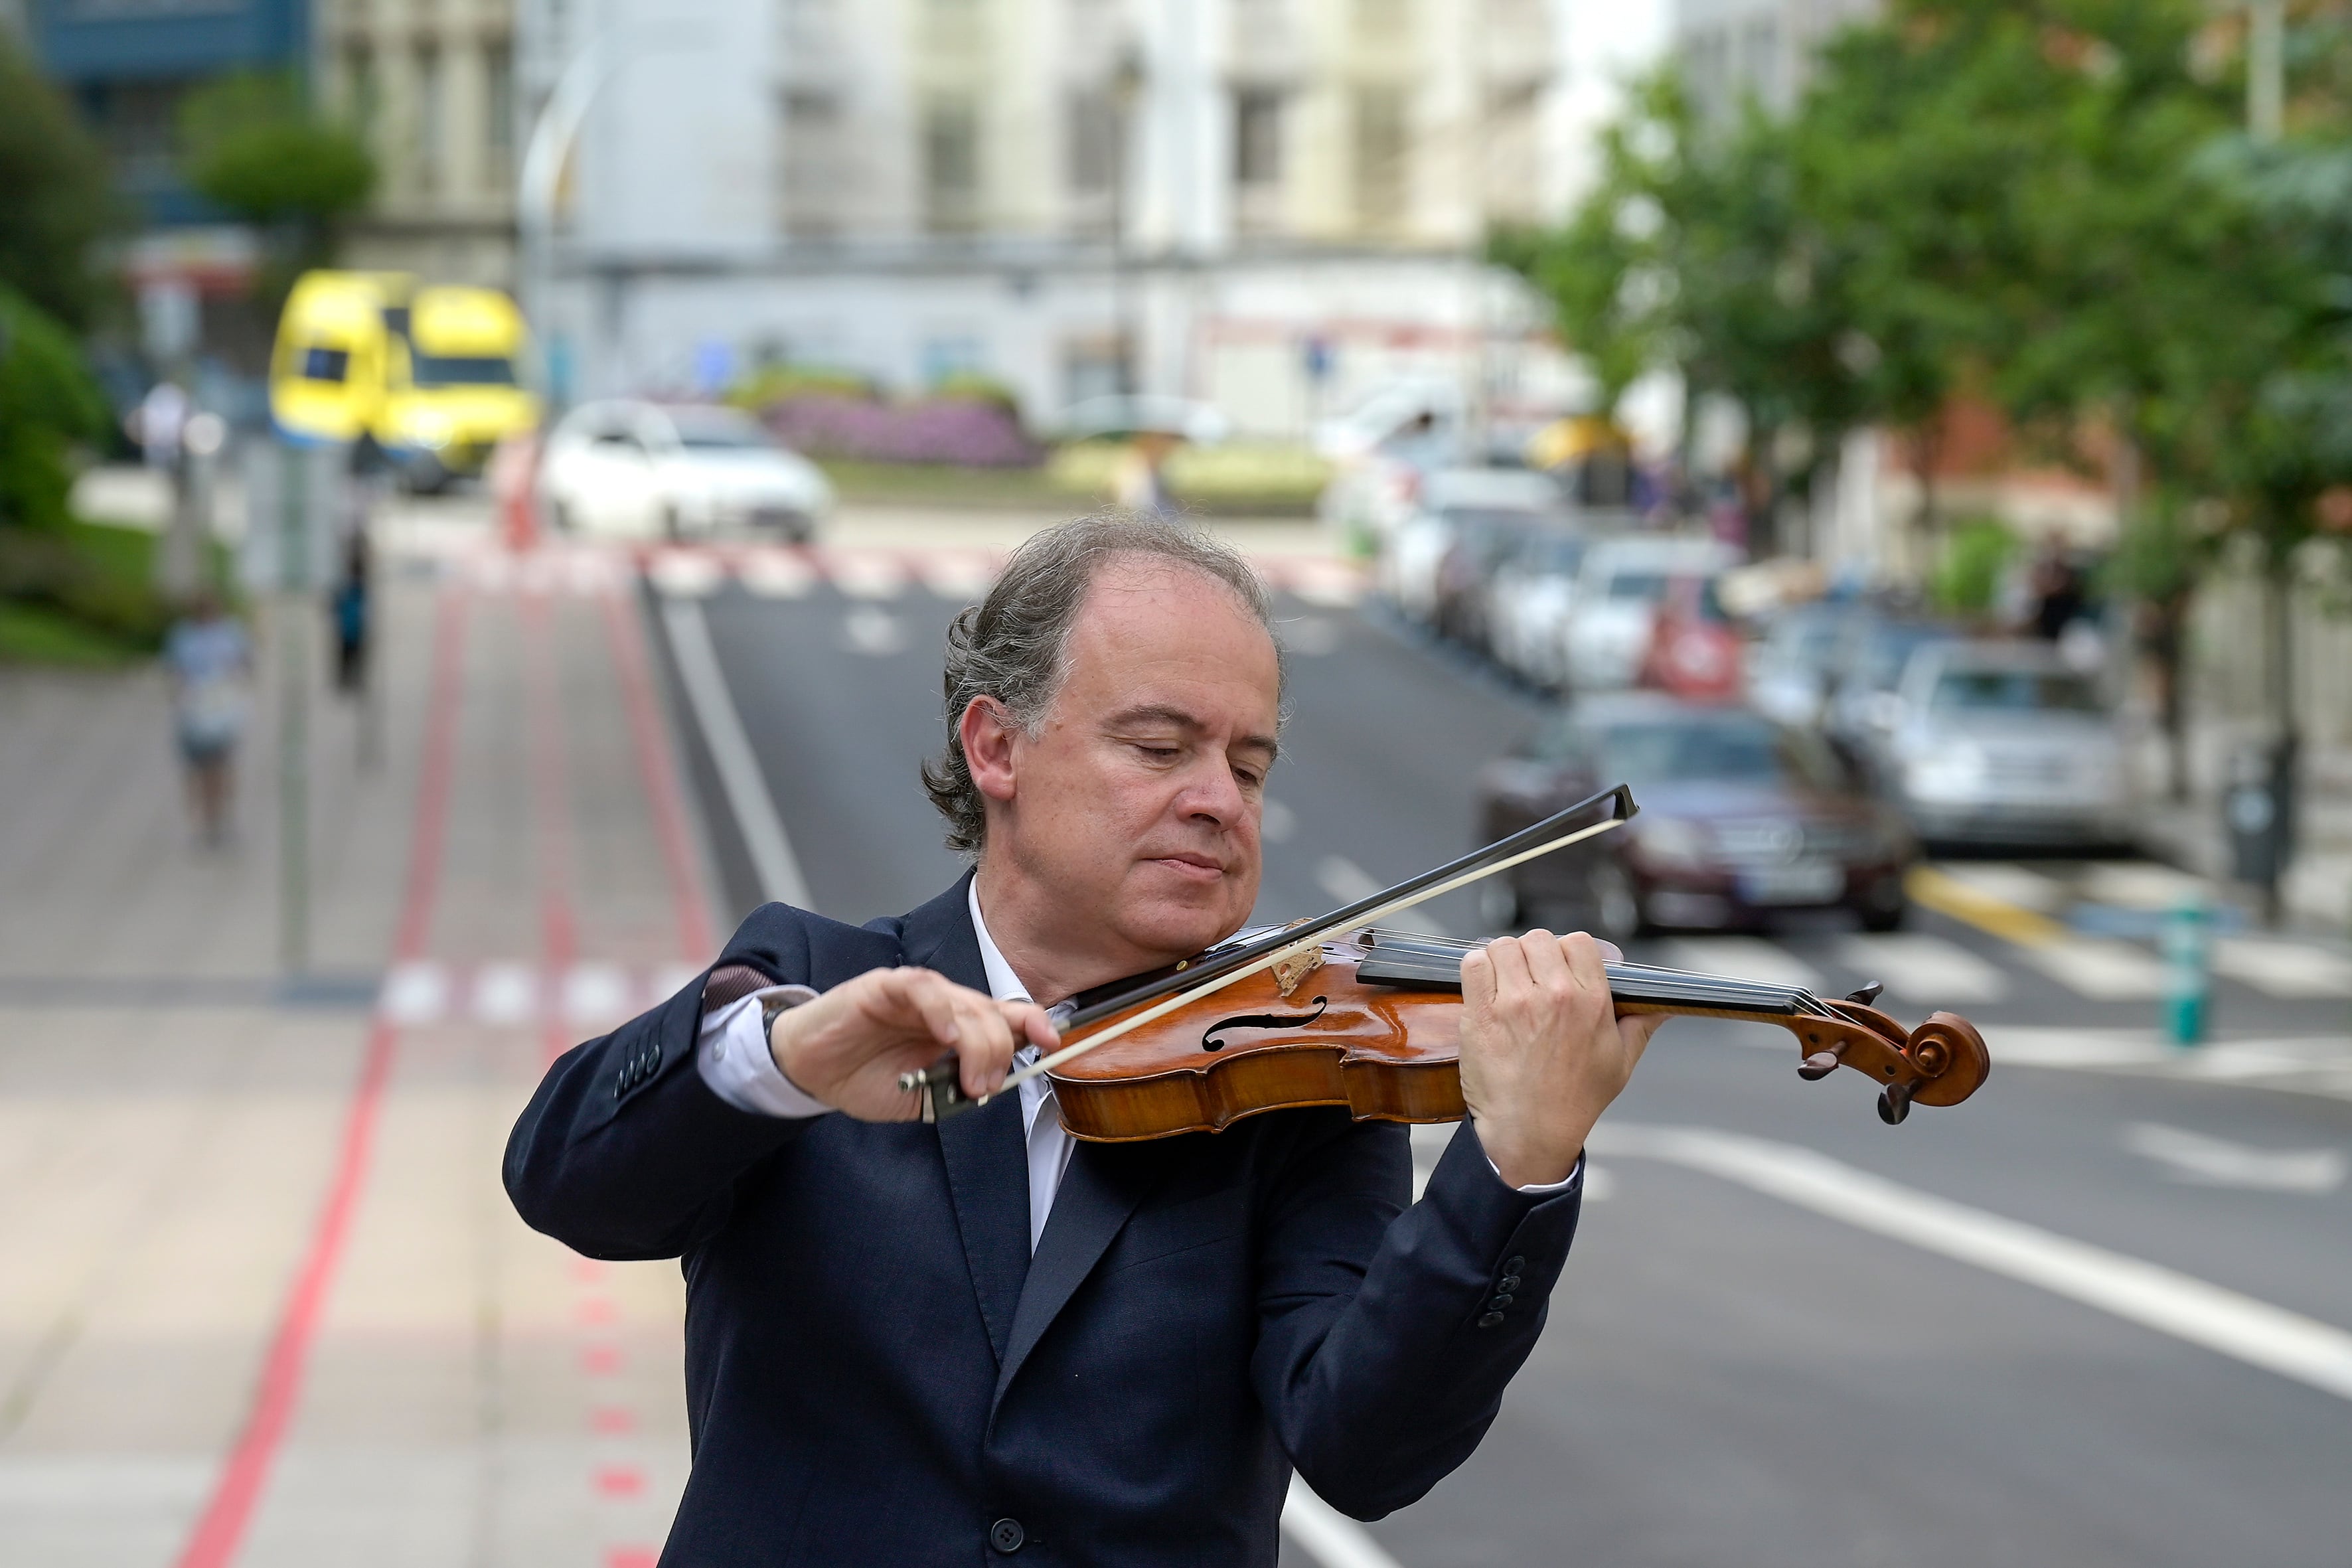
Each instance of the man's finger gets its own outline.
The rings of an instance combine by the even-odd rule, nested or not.
[[[957,1047],[964,1091],[974,1099],[995,1092],[1008,1071],[1015,1044],[1012,1023],[991,1000],[969,992],[959,992],[956,998],[962,1018],[961,1042]]]
[[[914,969],[894,971],[899,1000],[914,1014],[932,1037],[941,1047],[956,1048],[963,1036],[957,994],[958,988],[934,972]]]
[[[1531,978],[1526,949],[1530,941],[1552,941],[1548,932],[1530,932],[1521,937],[1503,937],[1491,943],[1486,951],[1494,965],[1497,995],[1528,986]]]
[[[1489,948],[1479,948],[1466,954],[1461,963],[1465,1000],[1469,1006],[1483,1008],[1493,1002],[1496,990],[1497,977]]]
[[[1576,982],[1567,953],[1568,938],[1531,937],[1523,943],[1530,979],[1539,987],[1570,986]]]
[[[1559,945],[1567,965],[1581,987],[1605,992],[1608,988],[1608,979],[1600,943],[1587,934],[1576,933],[1562,940]]]
[[[1032,1002],[1012,1001],[1000,1004],[1017,1040],[1024,1039],[1049,1054],[1060,1046],[1059,1032],[1047,1011]]]

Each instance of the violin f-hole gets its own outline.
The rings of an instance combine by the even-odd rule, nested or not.
[[[1218,1021],[1204,1031],[1201,1042],[1203,1051],[1213,1052],[1221,1050],[1228,1043],[1218,1037],[1223,1030],[1236,1028],[1275,1028],[1288,1025],[1310,1024],[1320,1018],[1328,1005],[1328,997],[1317,996],[1312,1010],[1303,1015],[1260,1015],[1234,1016]]]

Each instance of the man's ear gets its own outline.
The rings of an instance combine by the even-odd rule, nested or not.
[[[1002,703],[993,697],[981,696],[969,702],[958,721],[958,733],[970,775],[983,796],[1001,803],[1012,801],[1014,794],[1015,768],[1013,752],[1019,730]]]

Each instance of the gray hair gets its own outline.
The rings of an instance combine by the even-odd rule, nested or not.
[[[1197,528],[1171,521],[1112,513],[1080,518],[1040,531],[1018,548],[983,600],[960,613],[947,630],[943,681],[947,749],[921,770],[926,791],[949,825],[946,845],[958,852],[975,855],[986,841],[982,796],[971,776],[960,735],[960,720],[974,699],[994,698],[1024,732],[1034,737],[1066,677],[1068,636],[1100,567],[1121,557],[1146,557],[1197,572],[1225,584],[1276,643],[1279,670],[1283,668],[1270,597],[1256,572],[1239,552]]]

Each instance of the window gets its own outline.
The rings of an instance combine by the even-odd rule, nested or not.
[[[780,165],[784,186],[781,208],[787,235],[795,238],[824,238],[838,234],[844,222],[843,205],[851,184],[845,163],[848,155],[840,99],[828,89],[794,88],[784,94],[782,130],[783,143]]]
[[[511,362],[503,356],[462,356],[432,354],[412,347],[412,384],[420,388],[461,385],[513,385],[514,376]]]
[[[925,109],[922,122],[922,163],[925,224],[934,233],[967,233],[977,226],[979,213],[980,162],[978,113],[970,100],[945,99],[932,100]]]
[[[511,166],[514,144],[515,111],[512,49],[510,44],[501,39],[486,47],[483,58],[487,87],[485,141],[490,167],[502,180]]]
[[[427,46],[418,48],[415,58],[416,99],[415,149],[419,188],[430,192],[439,184],[445,147],[445,121],[444,79],[441,57],[436,47]]]
[[[1354,98],[1353,155],[1354,193],[1359,224],[1370,230],[1387,230],[1400,226],[1405,215],[1407,164],[1406,93],[1400,88],[1378,87],[1359,89]]]
[[[1234,99],[1234,176],[1236,185],[1246,188],[1278,184],[1282,176],[1282,95],[1276,90],[1250,89],[1238,91]]]
[[[310,345],[301,350],[299,355],[299,377],[305,380],[340,384],[345,380],[348,370],[349,353],[346,350]]]

